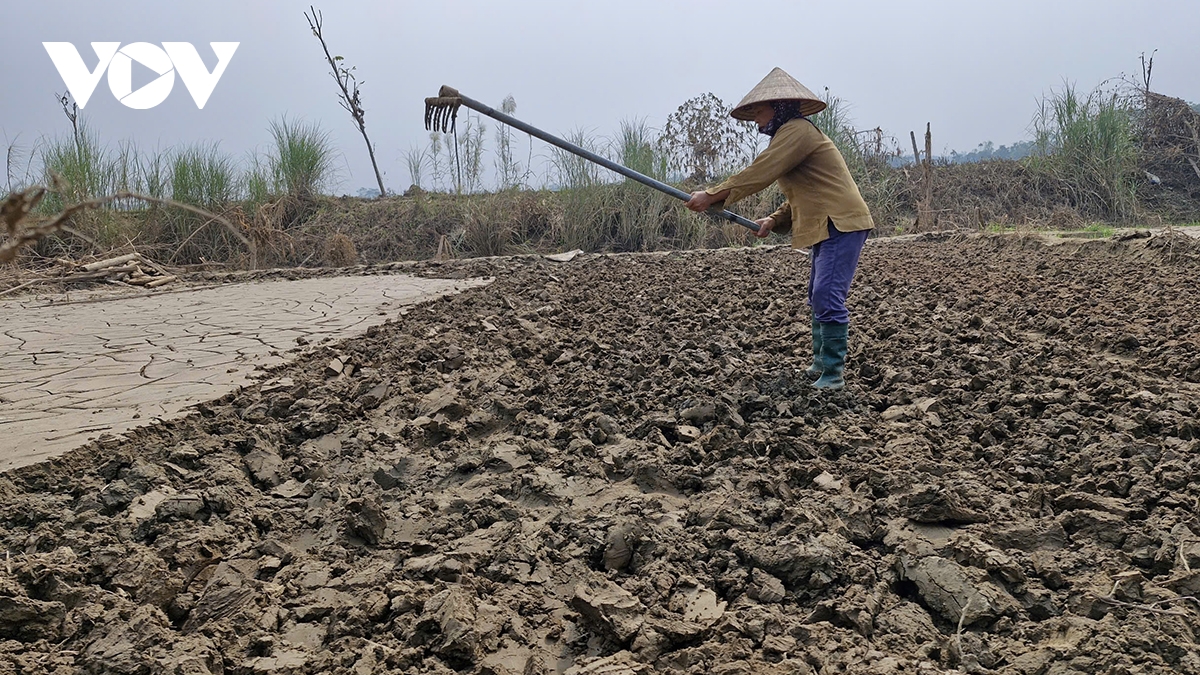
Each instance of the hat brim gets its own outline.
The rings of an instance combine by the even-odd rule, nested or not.
[[[745,104],[731,111],[731,116],[738,120],[751,121],[755,118],[750,112],[751,108],[759,103],[772,103],[776,101],[796,101],[800,103],[800,113],[805,116],[809,116],[817,114],[824,110],[827,106],[826,102],[816,99],[797,99],[790,98],[786,99],[774,99],[759,101],[755,101],[751,103]]]

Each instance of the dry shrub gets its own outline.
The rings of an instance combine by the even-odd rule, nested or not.
[[[296,264],[294,260],[296,249],[293,238],[279,226],[286,210],[285,197],[278,201],[265,203],[259,207],[252,221],[248,225],[247,235],[256,245],[261,264],[272,266],[287,266]]]
[[[511,192],[503,194],[512,201],[509,207],[514,216],[516,229],[515,236],[517,241],[533,244],[542,242],[552,230],[552,214],[554,210],[547,192]]]
[[[1145,108],[1139,118],[1138,131],[1144,166],[1161,179],[1163,184],[1171,188],[1184,190],[1194,198],[1200,198],[1200,115],[1186,101],[1152,92],[1145,92]]]
[[[1169,220],[1179,222],[1200,221],[1200,115],[1183,100],[1151,92],[1146,92],[1144,110],[1139,118],[1137,127],[1143,169],[1156,177],[1162,184],[1155,185],[1148,179],[1139,186],[1139,196],[1146,207],[1165,216]]]
[[[1166,231],[1150,238],[1146,244],[1146,248],[1155,252],[1165,261],[1178,263],[1187,262],[1196,263],[1200,262],[1200,240],[1168,227]]]
[[[0,206],[0,220],[4,222],[6,238],[0,242],[0,263],[10,262],[16,259],[23,247],[35,243],[62,226],[62,222],[30,223],[30,215],[47,193],[44,187],[34,186],[23,191],[10,193]]]
[[[338,232],[326,239],[323,252],[323,259],[326,266],[337,267],[345,267],[355,264],[358,259],[357,251],[353,242],[346,234]]]
[[[548,208],[551,203],[545,194],[536,192],[506,191],[489,195],[478,195],[462,200],[460,212],[461,230],[454,230],[454,239],[459,242],[462,252],[472,256],[486,256],[503,255],[519,250],[536,249],[545,243],[553,228],[551,215]]]
[[[725,222],[718,224],[714,224],[710,226],[711,233],[709,238],[712,243],[719,247],[748,246],[757,240],[747,227],[732,223]]]
[[[1045,221],[1045,226],[1049,229],[1063,231],[1080,229],[1087,223],[1076,210],[1064,207],[1056,207]]]
[[[462,238],[464,249],[473,256],[495,256],[504,255],[507,251],[508,245],[513,233],[513,228],[503,213],[484,214],[474,210],[469,210],[466,216]]]
[[[317,199],[301,197],[290,194],[285,194],[272,201],[264,202],[258,209],[258,216],[269,226],[274,229],[287,230],[297,227],[308,219],[316,209]]]
[[[1062,193],[1054,182],[1046,180],[1023,163],[1012,160],[991,160],[982,162],[935,166],[933,209],[938,213],[939,221],[946,225],[981,229],[994,222],[1020,222],[1028,220],[1045,220],[1057,209],[1072,209],[1068,195]],[[915,213],[915,175],[910,175],[910,189],[906,195]]]

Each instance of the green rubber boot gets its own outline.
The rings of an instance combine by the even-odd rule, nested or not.
[[[811,365],[806,369],[805,374],[809,379],[816,380],[823,374],[823,366],[821,358],[822,342],[821,324],[813,317],[812,324],[813,360]]]
[[[848,349],[848,324],[824,323],[820,327],[822,337],[821,352],[821,361],[823,368],[820,378],[812,384],[815,388],[833,390],[838,390],[844,387],[844,380],[843,376],[845,361]]]

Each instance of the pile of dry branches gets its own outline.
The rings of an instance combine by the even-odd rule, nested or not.
[[[1141,147],[1146,166],[1165,183],[1176,187],[1195,186],[1195,192],[1200,194],[1200,115],[1183,100],[1152,92],[1145,92],[1146,103],[1141,132]]]
[[[115,201],[133,199],[179,208],[207,217],[223,226],[248,249],[251,267],[256,269],[258,262],[256,243],[225,218],[187,204],[126,191],[74,204],[49,217],[38,215],[35,210],[49,190],[44,186],[34,186],[22,191],[10,193],[0,204],[0,220],[4,225],[4,238],[0,240],[0,264],[15,262],[22,249],[58,231],[71,231],[69,224],[73,215],[87,209],[101,208]],[[173,282],[178,278],[138,252],[83,264],[61,259],[55,261],[57,267],[40,277],[4,290],[0,295],[7,294],[34,284],[51,281],[68,282],[103,280],[119,284],[155,288]]]
[[[60,258],[54,260],[55,267],[41,272],[38,277],[26,280],[18,285],[0,291],[0,297],[37,284],[48,283],[106,282],[116,285],[135,286],[153,289],[178,281],[178,277],[137,251],[123,255],[85,263]]]

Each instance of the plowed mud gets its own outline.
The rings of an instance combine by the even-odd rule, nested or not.
[[[927,239],[869,246],[856,285],[847,390],[818,395],[800,373],[809,356],[804,294],[808,258],[782,248],[578,258],[568,264],[528,258],[428,265],[434,276],[496,276],[494,285],[435,302],[349,342],[320,349],[261,383],[200,407],[194,415],[1,477],[0,670],[35,673],[945,673],[1200,673],[1200,532],[1195,475],[1200,468],[1200,337],[1194,250],[1145,242],[1044,245],[1019,239]]]

